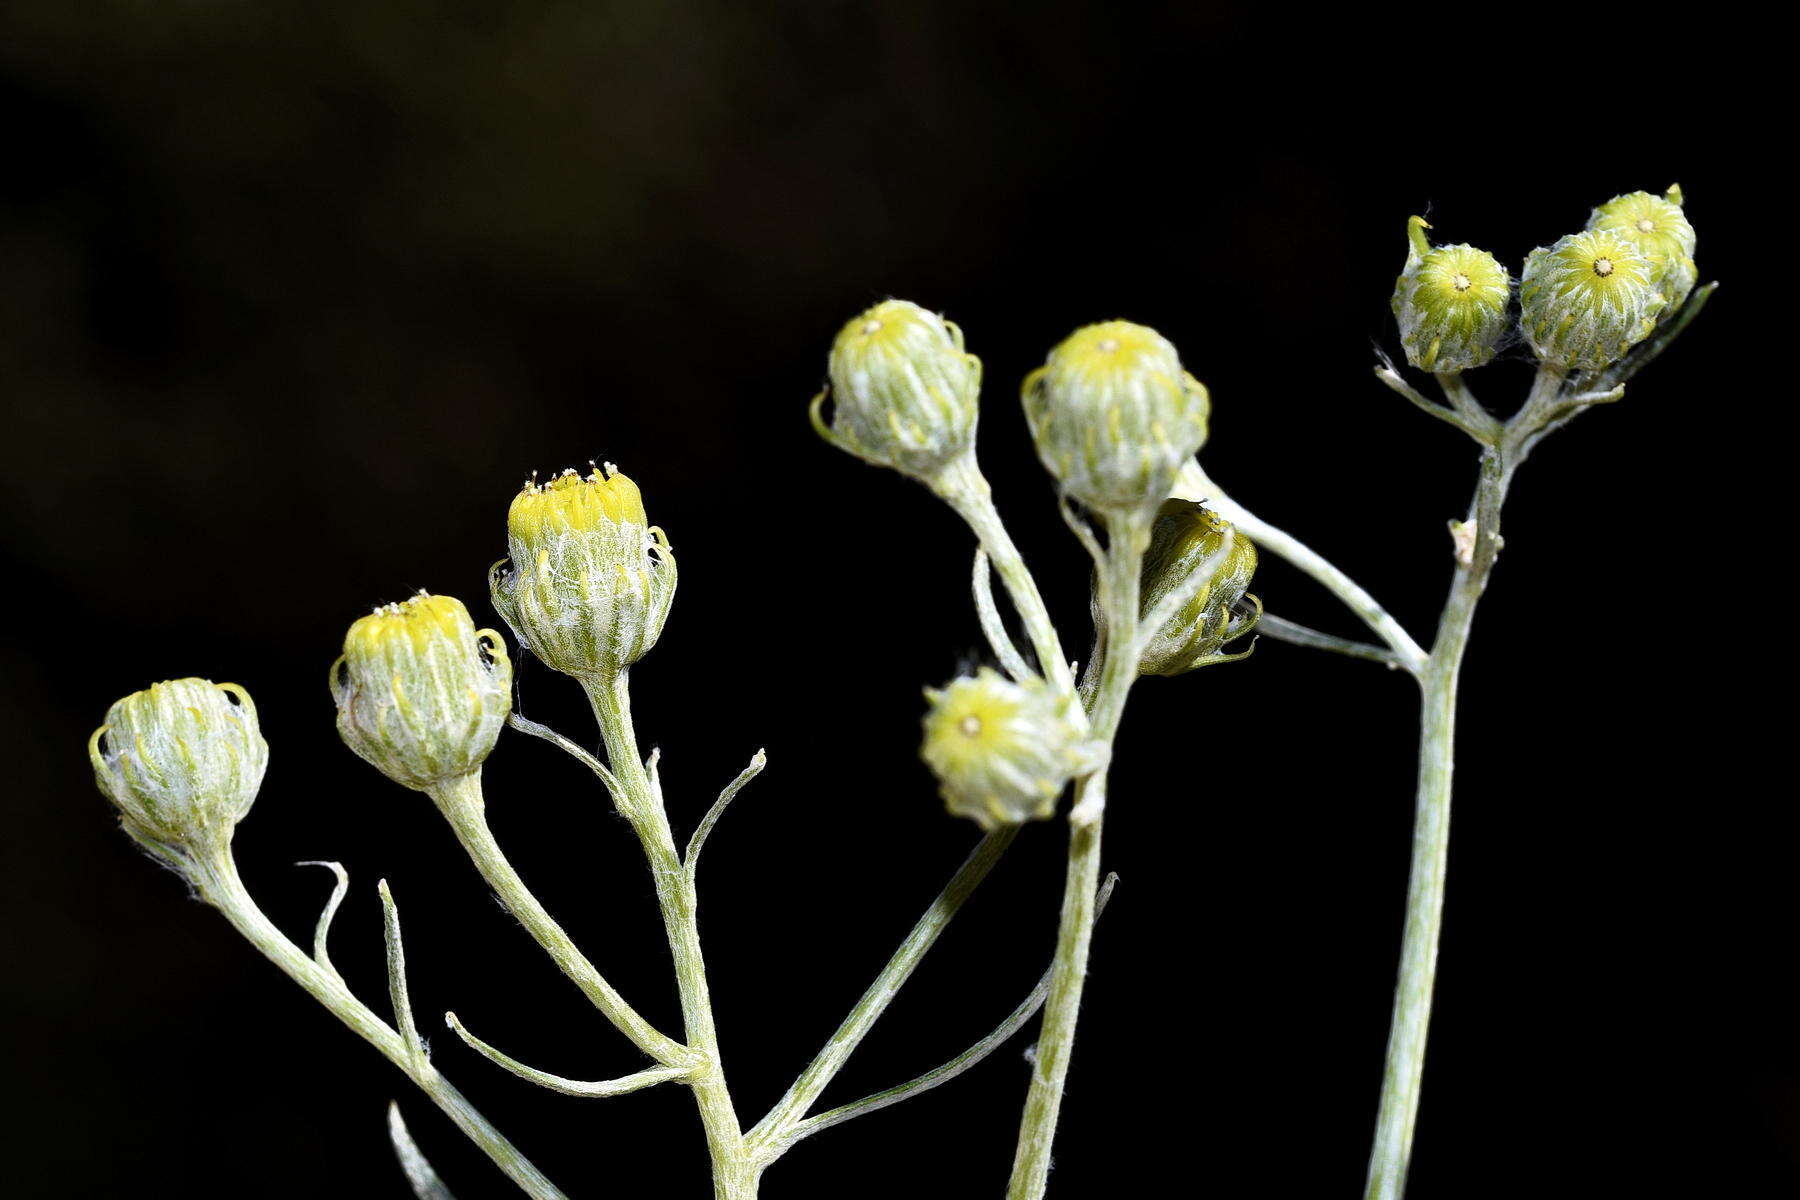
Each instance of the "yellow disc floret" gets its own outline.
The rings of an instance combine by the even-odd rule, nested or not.
[[[948,320],[910,301],[892,299],[870,308],[847,323],[835,338],[829,357],[830,387],[813,400],[812,417],[816,430],[829,441],[873,464],[891,467],[930,485],[940,480],[948,467],[972,453],[977,421],[981,368],[978,358],[965,352],[961,331]],[[828,397],[834,410],[828,426],[821,412]]]
[[[1060,793],[1077,766],[1078,735],[1067,716],[1067,700],[1038,678],[1017,684],[984,667],[976,676],[959,678],[942,689],[926,691],[931,707],[924,721],[923,757],[940,782],[940,790],[950,813],[973,819],[984,828],[1050,817]]]
[[[1021,390],[1024,407],[1040,459],[1066,493],[1098,511],[1151,513],[1169,493],[1176,472],[1205,441],[1210,406],[1207,389],[1184,370],[1174,346],[1152,329],[1125,321],[1111,321],[1080,328],[1049,353],[1044,366],[1028,375]]]
[[[1564,237],[1551,246],[1531,252],[1521,282],[1522,327],[1533,349],[1545,361],[1576,369],[1597,370],[1616,361],[1652,331],[1667,299],[1656,287],[1656,267],[1632,239],[1615,230],[1595,229]]]
[[[492,630],[477,630],[465,606],[453,597],[421,593],[407,600],[382,606],[353,623],[345,637],[344,652],[330,673],[340,735],[351,749],[398,783],[423,791],[478,770],[492,748],[511,708],[511,665],[500,636]]]
[[[524,645],[551,668],[586,680],[621,671],[642,657],[657,640],[671,604],[676,582],[675,560],[661,530],[649,524],[637,484],[608,463],[584,476],[568,470],[545,483],[529,482],[510,505],[507,524],[509,557],[489,571],[493,603]]]
[[[1684,302],[1698,280],[1694,258],[1697,236],[1682,207],[1680,188],[1672,186],[1663,197],[1640,191],[1619,196],[1593,210],[1587,229],[1607,231],[1630,240],[1653,262],[1655,285],[1667,300],[1664,315],[1671,313]]]
[[[115,702],[88,745],[98,785],[120,811],[124,828],[140,843],[178,867],[187,859],[223,852],[237,822],[247,814],[261,785],[269,750],[261,734],[255,707],[246,690],[234,684],[189,678],[158,683]]]
[[[526,539],[561,530],[593,530],[605,524],[629,523],[644,526],[648,524],[639,489],[634,482],[609,463],[583,476],[570,469],[546,483],[529,482],[514,499],[508,511],[508,535]]]
[[[1431,248],[1422,231],[1430,226],[1415,216],[1409,222],[1409,254],[1391,301],[1409,363],[1424,371],[1453,372],[1479,367],[1491,359],[1506,328],[1510,283],[1507,272],[1490,253],[1463,243]]]
[[[381,606],[353,623],[346,635],[344,655],[363,661],[385,658],[407,659],[428,651],[433,645],[448,639],[455,641],[473,632],[472,620],[464,605],[454,598],[422,592],[406,600]]]

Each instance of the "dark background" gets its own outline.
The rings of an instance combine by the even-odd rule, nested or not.
[[[1800,1075],[1780,933],[1783,786],[1757,781],[1760,703],[1727,673],[1748,652],[1756,687],[1780,679],[1785,644],[1731,629],[1739,603],[1763,607],[1767,548],[1785,539],[1763,410],[1788,403],[1755,313],[1786,199],[1760,178],[1774,117],[1737,86],[1766,30],[1562,25],[1475,33],[1323,22],[1246,6],[578,4],[71,5],[27,0],[0,15],[0,362],[8,451],[0,509],[13,614],[0,650],[8,742],[0,949],[11,1196],[404,1195],[381,1119],[391,1095],[459,1194],[505,1195],[505,1184],[405,1083],[128,845],[93,788],[81,744],[113,698],[170,675],[235,679],[255,693],[275,757],[237,850],[252,891],[303,942],[329,881],[295,859],[340,858],[354,875],[333,952],[359,991],[380,1007],[379,877],[401,902],[421,1023],[453,1006],[476,1032],[536,1066],[593,1079],[640,1063],[487,896],[426,801],[383,781],[337,743],[324,678],[346,624],[419,586],[463,596],[482,618],[507,501],[525,474],[604,456],[634,475],[681,557],[682,588],[663,642],[635,675],[641,731],[663,750],[673,820],[684,831],[757,746],[771,758],[707,851],[703,912],[727,1059],[747,1121],[779,1096],[976,836],[942,814],[916,753],[920,692],[978,656],[965,531],[920,489],[818,443],[803,414],[840,323],[890,293],[948,312],[987,364],[983,459],[1074,650],[1085,644],[1085,561],[1060,524],[1012,399],[1017,380],[1076,324],[1121,315],[1161,328],[1215,395],[1210,470],[1245,503],[1343,563],[1424,639],[1451,569],[1445,519],[1462,514],[1474,452],[1369,378],[1411,212],[1518,265],[1616,192],[1683,182],[1717,301],[1626,399],[1555,438],[1523,472],[1468,666],[1448,923],[1412,1195],[1789,1195],[1800,1181]],[[1124,880],[1100,932],[1054,1177],[1057,1195],[1356,1195],[1374,1110],[1406,879],[1415,700],[1403,676],[1265,640],[1252,661],[1140,687],[1122,739],[1107,858]],[[621,988],[666,1029],[678,1019],[645,872],[593,782],[546,746],[508,733],[489,765],[492,820],[527,877]],[[996,1024],[1049,960],[1063,840],[1051,825],[1030,828],[827,1098],[838,1102],[915,1074]],[[1024,1038],[942,1091],[806,1141],[767,1176],[768,1196],[996,1196],[1026,1083]],[[589,1102],[533,1091],[439,1035],[436,1061],[558,1181],[578,1194],[645,1195],[644,1164],[667,1155],[672,1197],[705,1193],[698,1122],[678,1088]],[[1271,561],[1255,589],[1279,613],[1350,634],[1354,625],[1309,581]],[[522,710],[589,739],[573,684],[526,665]],[[1519,351],[1476,378],[1501,408],[1530,378]]]

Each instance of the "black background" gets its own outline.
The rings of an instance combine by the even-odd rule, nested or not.
[[[1788,200],[1758,175],[1780,145],[1770,112],[1738,87],[1763,32],[1518,12],[1482,34],[1256,14],[1253,6],[574,5],[68,5],[44,0],[0,16],[0,110],[10,134],[0,197],[0,367],[9,455],[0,501],[13,612],[0,653],[8,716],[1,946],[12,1196],[403,1194],[381,1114],[398,1095],[426,1151],[461,1195],[505,1195],[505,1184],[406,1084],[129,846],[92,787],[81,744],[113,698],[170,675],[235,679],[255,694],[274,753],[267,785],[236,843],[246,879],[273,917],[304,941],[329,879],[296,859],[340,858],[354,876],[333,953],[363,996],[382,997],[377,879],[390,879],[406,920],[414,1000],[429,1031],[444,1008],[525,1061],[577,1078],[626,1073],[640,1063],[490,899],[423,798],[384,782],[337,743],[323,677],[346,624],[419,586],[462,596],[489,621],[483,571],[503,550],[503,509],[526,473],[609,457],[634,475],[681,557],[681,590],[663,642],[635,674],[641,732],[662,748],[673,819],[683,831],[759,745],[771,762],[715,835],[701,883],[726,1058],[748,1121],[779,1096],[976,836],[941,813],[916,751],[919,691],[979,657],[964,529],[918,487],[818,443],[803,415],[838,325],[890,293],[946,311],[987,363],[983,461],[1073,647],[1083,645],[1087,582],[1012,402],[1017,380],[1076,324],[1121,315],[1165,331],[1215,396],[1209,469],[1244,502],[1340,561],[1424,638],[1451,570],[1445,519],[1462,514],[1474,451],[1369,378],[1409,213],[1517,264],[1616,192],[1683,182],[1716,303],[1620,405],[1581,419],[1523,471],[1468,665],[1446,940],[1412,1195],[1788,1195],[1800,1181],[1800,1074],[1779,930],[1784,785],[1759,781],[1761,688],[1786,669],[1767,549],[1784,541],[1766,411],[1791,402],[1756,313]],[[1402,675],[1264,640],[1251,662],[1141,686],[1122,736],[1107,861],[1124,879],[1100,932],[1054,1178],[1056,1195],[1356,1195],[1386,1032],[1409,838],[1415,696]],[[507,734],[488,767],[492,820],[530,881],[625,992],[667,1029],[678,1020],[645,871],[592,781],[546,746]],[[924,1070],[1000,1020],[1048,961],[1060,880],[1060,830],[1030,828],[828,1096],[844,1100]],[[944,1090],[805,1142],[766,1178],[768,1196],[998,1195],[1025,1085],[1024,1038]],[[440,1035],[436,1061],[567,1190],[641,1196],[658,1161],[674,1197],[705,1194],[702,1144],[687,1094],[671,1087],[600,1102],[535,1093]],[[1283,616],[1355,632],[1311,581],[1269,560],[1255,590]],[[527,663],[522,711],[589,738],[574,685]],[[1530,378],[1519,351],[1475,379],[1501,408]]]

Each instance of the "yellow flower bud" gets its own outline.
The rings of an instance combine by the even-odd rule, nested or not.
[[[974,819],[983,829],[1051,817],[1063,787],[1081,766],[1083,749],[1080,735],[1068,717],[1068,700],[1039,678],[1016,683],[985,667],[975,676],[956,679],[941,690],[927,689],[926,696],[931,706],[924,722],[922,756],[938,780],[949,813]]]
[[[977,424],[981,361],[965,351],[958,326],[906,300],[888,300],[867,310],[844,326],[834,342],[829,359],[830,388],[813,399],[811,414],[816,429],[827,440],[869,462],[890,467],[928,483],[941,474],[947,464],[972,452]],[[832,423],[827,427],[820,411],[828,395],[833,403]]]
[[[1153,329],[1123,321],[1114,321],[1081,328],[1050,352],[1045,364],[1027,376],[1022,387],[1023,406],[1041,460],[1064,492],[1099,512],[1152,512],[1168,495],[1178,468],[1193,456],[1205,439],[1209,409],[1208,390],[1183,369],[1175,348]]]
[[[677,581],[676,563],[662,530],[648,524],[638,487],[609,463],[583,477],[570,470],[544,484],[530,483],[514,498],[508,513],[509,559],[496,564],[489,575],[494,604],[524,646],[552,669],[583,679],[615,674],[639,660],[657,641],[671,605]]]
[[[1614,230],[1594,229],[1564,237],[1551,246],[1534,250],[1527,260],[1521,283],[1522,327],[1534,351],[1547,362],[1582,370],[1599,370],[1616,361],[1651,332],[1667,298],[1656,288],[1656,266],[1632,240]]]
[[[258,792],[267,765],[268,747],[261,734],[255,707],[248,693],[238,685],[188,678],[158,683],[112,704],[104,724],[90,737],[89,752],[99,788],[121,812],[123,828],[142,844],[175,863],[189,854],[221,852],[229,843],[235,825],[247,814]]]
[[[340,734],[347,746],[398,784],[423,791],[478,770],[490,752],[510,711],[512,667],[499,633],[476,629],[465,606],[457,598],[421,593],[405,601],[380,607],[352,624],[346,636],[343,654],[329,672]]]
[[[1463,243],[1432,248],[1423,233],[1428,224],[1416,215],[1408,221],[1409,253],[1391,301],[1408,361],[1419,370],[1456,373],[1488,363],[1507,327],[1507,306],[1510,293],[1509,275],[1492,254]]]
[[[1616,233],[1632,241],[1654,264],[1654,285],[1667,301],[1662,313],[1665,317],[1677,310],[1689,296],[1698,279],[1694,258],[1697,236],[1682,208],[1681,190],[1673,184],[1663,198],[1641,191],[1618,196],[1594,210],[1586,228]]]
[[[1140,673],[1172,677],[1214,663],[1236,660],[1249,653],[1226,654],[1221,651],[1227,643],[1251,631],[1261,614],[1260,601],[1248,596],[1251,612],[1241,614],[1236,611],[1246,594],[1257,565],[1257,548],[1240,532],[1236,532],[1223,560],[1212,565],[1209,578],[1182,609],[1150,637],[1140,661]],[[1142,615],[1147,616],[1162,598],[1189,581],[1197,570],[1206,570],[1233,527],[1202,506],[1185,500],[1168,500],[1158,513],[1142,570]]]

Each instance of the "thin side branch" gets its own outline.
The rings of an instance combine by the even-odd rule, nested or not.
[[[386,879],[378,882],[378,889],[383,905],[390,995],[398,1030],[417,1068],[423,1069],[428,1061],[423,1042],[418,1031],[410,1003],[403,945],[397,909]]]
[[[1017,836],[1019,826],[1005,826],[985,836],[913,927],[902,944],[817,1055],[782,1098],[745,1137],[754,1154],[779,1143],[807,1113],[915,971],[940,934]]]
[[[980,623],[987,641],[1008,675],[1016,681],[1021,681],[1036,674],[1028,666],[1007,632],[997,607],[992,589],[991,566],[985,550],[978,548],[975,554],[972,584],[972,589]]]
[[[1364,589],[1333,564],[1293,536],[1254,515],[1232,499],[1210,479],[1196,461],[1184,466],[1175,487],[1175,495],[1202,502],[1243,531],[1257,546],[1285,559],[1328,589],[1370,628],[1393,652],[1403,668],[1416,676],[1424,669],[1428,655],[1394,617]]]
[[[1258,631],[1272,638],[1292,644],[1339,653],[1347,656],[1381,663],[1392,669],[1404,669],[1405,665],[1397,655],[1384,647],[1331,635],[1265,612],[1258,625]]]
[[[445,1012],[445,1022],[463,1042],[485,1058],[520,1078],[553,1091],[582,1098],[602,1098],[621,1095],[660,1083],[683,1079],[693,1074],[690,1068],[666,1066],[651,1068],[620,1078],[590,1082],[573,1080],[529,1067],[508,1056],[469,1033],[453,1012]]]
[[[339,862],[310,860],[294,864],[298,866],[319,866],[331,870],[337,879],[332,893],[321,913],[315,928],[313,947],[313,958],[322,968],[341,979],[341,975],[331,963],[327,947],[328,934],[336,914],[347,893],[349,886],[348,874]]]
[[[1447,400],[1466,421],[1480,431],[1481,436],[1476,439],[1485,444],[1491,444],[1500,436],[1503,426],[1477,399],[1461,371],[1437,373],[1435,377]]]
[[[744,786],[762,772],[766,765],[766,750],[759,749],[748,764],[721,792],[715,802],[704,816],[688,842],[683,858],[684,869],[691,879],[694,875],[700,853],[712,830],[722,816],[724,812]]]
[[[415,1143],[401,1115],[396,1101],[389,1104],[387,1121],[389,1137],[397,1159],[417,1200],[455,1200],[453,1195]]]
[[[1715,281],[1697,288],[1692,292],[1679,312],[1667,321],[1657,334],[1637,347],[1604,375],[1604,382],[1609,384],[1627,381],[1662,354],[1681,334],[1706,305],[1720,285]]]
[[[1065,523],[1074,534],[1094,564],[1097,571],[1103,571],[1106,560],[1106,552],[1091,528],[1075,509],[1072,501],[1065,495],[1059,495],[1058,502],[1059,512]]]
[[[431,789],[430,795],[450,824],[464,850],[490,888],[563,972],[622,1033],[653,1059],[666,1066],[690,1066],[694,1057],[690,1048],[658,1030],[625,1000],[536,898],[504,854],[487,823],[480,779],[470,774]],[[630,805],[620,806],[629,813]]]
[[[354,1032],[405,1073],[522,1191],[535,1200],[565,1200],[564,1194],[539,1171],[434,1068],[414,1055],[408,1042],[349,992],[342,979],[315,961],[268,920],[244,886],[228,853],[219,860],[199,865],[193,882],[204,900],[218,910],[257,950]]]
[[[559,747],[593,772],[601,780],[617,805],[624,806],[627,802],[624,791],[614,773],[595,756],[574,742],[544,725],[514,712],[508,715],[508,724],[516,730],[547,741]]]
[[[1375,376],[1388,387],[1407,399],[1424,412],[1461,430],[1481,444],[1491,444],[1491,432],[1471,420],[1462,413],[1432,401],[1414,388],[1390,365],[1384,362],[1374,369]]]
[[[987,1058],[1035,1016],[1047,998],[1051,982],[1051,971],[1047,970],[1029,995],[997,1028],[948,1062],[905,1083],[806,1119],[794,1126],[783,1149],[808,1136],[857,1117],[884,1109],[951,1081]],[[1096,915],[1104,911],[1117,882],[1117,874],[1109,874],[1098,894]]]
[[[1074,680],[1055,625],[1051,621],[1037,585],[993,503],[990,486],[970,453],[951,465],[933,484],[933,489],[966,522],[1006,587],[1014,608],[1031,643],[1043,677],[1060,689],[1073,691]]]

